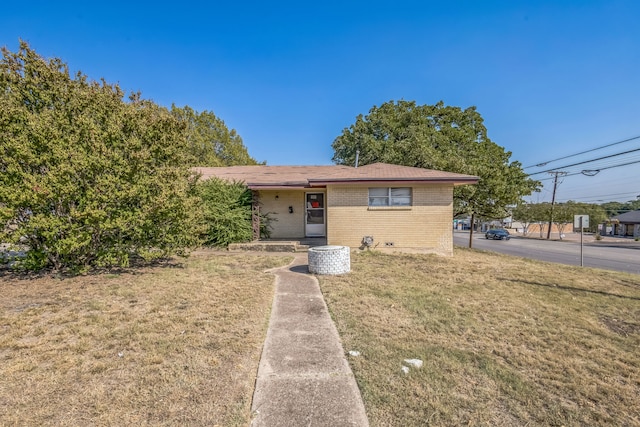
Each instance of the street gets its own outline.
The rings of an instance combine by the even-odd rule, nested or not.
[[[509,240],[486,240],[483,232],[474,232],[473,239],[473,248],[502,253],[515,256],[571,265],[580,265],[580,242],[566,241],[542,240],[533,238],[513,237]],[[584,266],[589,267],[640,274],[640,245],[636,242],[621,243],[607,242],[606,237],[604,241],[585,243],[583,247]],[[469,247],[469,231],[454,231],[454,246]]]

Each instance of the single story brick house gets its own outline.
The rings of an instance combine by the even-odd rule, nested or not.
[[[373,237],[372,247],[379,249],[414,250],[449,255],[453,254],[453,186],[477,183],[479,178],[474,176],[381,163],[376,163],[358,167],[336,165],[328,166],[267,166],[263,165],[195,168],[203,180],[215,177],[225,180],[243,182],[254,193],[254,212],[268,213],[273,220],[271,234],[272,239],[300,239],[312,237],[324,237],[329,245],[347,246],[352,248],[361,247],[365,237]],[[255,222],[259,216],[254,214],[254,237],[259,229]]]
[[[640,237],[640,210],[635,210],[618,215],[611,218],[611,222],[613,223],[613,229],[611,234],[615,235],[633,237]]]

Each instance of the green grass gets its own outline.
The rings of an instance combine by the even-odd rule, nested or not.
[[[363,355],[349,359],[360,388],[372,426],[465,425],[515,426],[523,425],[580,426],[640,425],[640,276],[538,262],[457,248],[453,258],[422,255],[385,255],[373,252],[352,255],[352,272],[342,276],[322,276],[321,286],[346,350],[359,350]],[[422,358],[424,366],[405,375],[401,370],[403,359]]]

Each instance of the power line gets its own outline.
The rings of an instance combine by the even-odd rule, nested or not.
[[[590,174],[590,176],[594,176],[600,173],[601,171],[630,165],[640,163],[640,160],[635,160],[623,163],[613,164],[609,166],[602,166],[597,169],[589,170],[584,170],[576,172],[565,172],[562,174],[563,178],[571,176],[580,175],[585,175],[585,172]],[[546,188],[546,184],[541,188],[540,188],[537,196],[531,195],[532,198],[540,199],[541,193],[544,193],[548,196],[552,191]],[[554,181],[554,188],[557,184],[557,176],[551,176],[553,177],[539,179],[539,181]],[[593,197],[599,199],[603,197],[594,196],[590,196]],[[603,198],[608,198],[613,195],[609,194],[608,196]],[[555,174],[555,170],[554,172],[548,172],[553,175]],[[577,200],[571,197],[570,196],[569,200],[570,199]],[[631,194],[637,194],[635,191]],[[581,199],[588,198],[586,197],[582,197]],[[543,199],[547,197],[542,196]],[[620,193],[623,194],[628,194],[626,193]]]
[[[640,148],[638,148],[593,158],[589,160],[579,161],[564,166],[533,173],[529,175],[533,178],[543,173],[550,173],[551,177],[539,177],[538,180],[544,183],[537,198],[541,196],[545,199],[550,195],[553,197],[557,187],[562,181],[559,176],[555,175],[555,172],[562,171],[562,178],[578,175],[593,177],[603,171],[640,163]],[[630,138],[609,144],[580,152],[572,155],[560,157],[534,166],[543,166],[549,163],[610,147],[634,140],[640,139],[640,136]],[[605,201],[600,199],[609,199],[613,196],[610,194],[606,196],[586,196],[579,199],[596,200],[602,202]],[[547,188],[549,181],[553,181],[554,192]],[[621,159],[620,156],[626,156]]]
[[[597,158],[563,166],[558,168],[550,169],[543,171],[533,173],[528,175],[531,176],[544,173],[552,172],[558,169],[565,169],[571,167],[585,164],[595,162],[595,161],[607,159],[631,153],[640,151],[640,147],[636,149],[630,150],[610,155]]]
[[[636,154],[631,156],[626,156],[620,159],[611,159],[595,162],[587,166],[583,166],[583,168],[589,168],[587,169],[578,169],[581,170],[594,170],[601,169],[606,167],[615,166],[622,164],[625,164],[630,162],[634,162],[640,159],[640,155]]]
[[[627,176],[620,176],[616,174],[607,174],[606,172],[601,175],[599,173],[595,179],[584,180],[580,178],[573,180],[569,178],[567,180],[571,180],[571,184],[563,187],[563,192],[567,192],[571,194],[580,193],[587,191],[591,192],[594,191],[598,192],[615,191],[619,191],[631,189],[637,191],[635,194],[640,194],[640,183],[637,183],[639,179],[631,179]]]
[[[574,154],[565,156],[551,160],[528,166],[523,169],[535,167],[541,167],[545,166],[550,163],[584,154],[606,148],[617,145],[634,140],[640,139],[640,136],[636,136],[631,138],[630,138],[609,144],[599,147],[584,151]]]
[[[638,163],[640,163],[640,159],[635,161],[629,162],[601,168],[593,170],[582,170],[582,171],[569,174],[565,175],[568,176],[578,175],[580,174],[585,175],[585,172],[596,172],[595,174],[586,176],[593,176],[598,173],[604,170],[620,167]]]
[[[581,197],[571,197],[571,200],[578,201],[592,201],[596,202],[599,201],[603,201],[608,198],[617,198],[614,196],[619,196],[632,197],[635,199],[640,192],[640,191],[627,192],[623,193],[612,193],[608,194],[596,195]]]
[[[618,164],[613,164],[609,166],[600,167],[596,169],[590,170],[583,170],[576,172],[567,173],[563,176],[571,176],[580,175],[593,176],[603,170],[611,169],[625,166],[633,164],[640,163],[640,160],[634,160],[634,161]],[[548,178],[541,178],[537,181],[549,181],[555,179],[552,177]],[[553,173],[553,171],[545,171],[549,173]],[[592,172],[596,172],[593,174],[588,174]]]

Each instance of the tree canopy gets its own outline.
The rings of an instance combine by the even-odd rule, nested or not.
[[[605,210],[601,205],[568,201],[564,203],[556,203],[553,208],[553,220],[561,234],[564,229],[566,224],[573,224],[575,215],[589,215],[590,218],[588,231],[594,232],[598,232],[598,226],[607,220],[607,214]],[[543,203],[521,203],[514,207],[512,211],[512,218],[516,221],[521,222],[524,228],[524,234],[527,234],[528,225],[535,222],[543,224],[547,223],[551,217],[551,211],[552,207],[550,203],[545,202]]]
[[[90,80],[80,72],[71,78],[67,65],[58,59],[45,60],[22,41],[18,52],[13,53],[3,48],[0,63],[0,220],[0,242],[26,245],[29,249],[22,265],[26,268],[37,269],[48,267],[60,270],[80,270],[95,266],[128,265],[131,256],[149,259],[182,252],[186,248],[196,245],[201,225],[194,177],[189,168],[191,163],[184,123],[164,108],[133,94],[125,102],[123,91],[116,85]]]
[[[625,202],[608,202],[601,204],[602,207],[605,211],[608,217],[612,217],[624,213],[631,211],[640,209],[640,196],[639,194],[638,199]]]
[[[442,101],[434,105],[418,105],[413,101],[390,101],[378,106],[374,106],[366,116],[359,115],[354,123],[335,139],[332,145],[334,152],[333,161],[338,164],[354,165],[357,154],[360,164],[382,162],[473,175],[480,177],[479,184],[456,187],[454,191],[454,215],[469,214],[490,218],[508,217],[508,207],[517,204],[523,197],[537,190],[540,183],[529,178],[518,161],[510,161],[511,154],[489,139],[481,116],[473,106],[464,110],[458,107],[446,106]]]
[[[241,138],[234,129],[229,130],[222,119],[218,118],[213,112],[208,111],[198,112],[188,106],[178,107],[172,104],[171,113],[185,123],[188,151],[193,157],[193,166],[207,166],[214,167],[221,166],[252,165],[258,163],[249,154]]]

